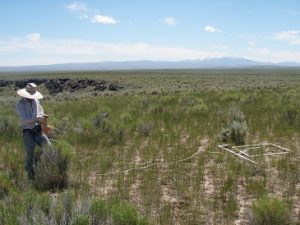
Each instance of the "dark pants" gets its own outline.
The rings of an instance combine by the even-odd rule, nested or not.
[[[25,168],[27,172],[29,177],[32,178],[34,177],[34,169],[33,165],[34,161],[34,152],[36,145],[37,145],[42,148],[43,151],[46,147],[52,146],[48,138],[45,134],[42,133],[41,129],[24,129],[23,132],[23,138],[25,151],[26,155],[25,162]]]

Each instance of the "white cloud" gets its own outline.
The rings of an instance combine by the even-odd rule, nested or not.
[[[95,23],[108,24],[115,24],[117,23],[115,19],[111,17],[101,15],[97,14],[96,16],[95,14],[91,20],[91,22]]]
[[[25,37],[32,42],[36,42],[35,43],[39,41],[41,36],[39,33],[33,33],[29,34]]]
[[[262,48],[251,47],[247,48],[245,53],[246,57],[251,58],[256,60],[267,61],[276,62],[291,61],[300,63],[300,52],[295,51],[281,50],[274,50],[267,48]]]
[[[289,31],[281,32],[274,35],[274,39],[277,40],[285,41],[292,45],[300,45],[300,30],[291,30]]]
[[[34,43],[25,38],[18,38],[20,39],[0,40],[0,66],[9,65],[47,64],[56,63],[79,62],[112,61],[143,60],[169,60],[173,61],[177,60],[194,59],[202,59],[208,57],[221,57],[229,55],[226,50],[210,49],[205,50],[199,49],[186,48],[175,46],[156,46],[145,43],[112,43],[94,42],[75,40],[41,40],[37,43]],[[24,54],[32,56],[30,57],[22,58],[19,56]]]
[[[221,30],[215,28],[209,25],[207,25],[204,27],[204,31],[211,33],[217,32],[221,32]]]
[[[87,6],[83,3],[79,2],[74,2],[72,3],[71,3],[65,6],[65,7],[71,11],[76,12],[87,12],[88,10]]]
[[[98,14],[99,11],[97,10],[89,9],[84,3],[78,2],[74,2],[65,6],[67,9],[74,13],[78,15],[78,18],[82,20],[86,20],[89,19],[92,23],[111,24],[115,24],[118,22],[113,18],[111,17]]]
[[[168,17],[164,19],[164,23],[169,26],[173,26],[177,24],[176,19],[171,17]]]

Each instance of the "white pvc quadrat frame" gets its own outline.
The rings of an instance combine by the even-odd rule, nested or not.
[[[291,151],[288,149],[272,143],[263,143],[261,144],[244,145],[240,146],[232,146],[228,144],[218,145],[219,148],[228,152],[242,159],[252,163],[256,164],[258,163],[251,158],[254,158],[260,156],[267,156],[280,155],[287,154]],[[251,150],[260,149],[264,150],[265,149],[272,147],[273,151],[271,149],[269,152],[260,154],[251,154]]]

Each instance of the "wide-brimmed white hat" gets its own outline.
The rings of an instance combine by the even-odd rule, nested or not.
[[[19,95],[22,97],[30,99],[42,99],[43,97],[43,95],[39,92],[37,90],[37,85],[34,83],[28,83],[26,87],[23,89],[18,90],[17,93]]]

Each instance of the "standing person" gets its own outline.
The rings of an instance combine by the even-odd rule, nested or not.
[[[44,111],[38,100],[43,98],[41,93],[37,91],[37,85],[33,83],[28,83],[26,87],[17,91],[17,94],[23,98],[18,101],[16,107],[16,111],[19,116],[20,120],[20,126],[23,131],[23,138],[25,153],[25,169],[30,179],[34,179],[34,173],[35,175],[33,164],[34,154],[34,150],[37,145],[43,149],[46,146],[52,146],[48,138],[42,131],[42,127],[41,125],[45,123],[48,115],[44,114]]]

